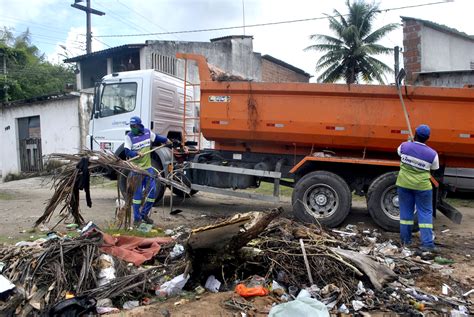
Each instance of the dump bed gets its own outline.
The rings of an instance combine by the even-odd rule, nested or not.
[[[407,140],[409,134],[396,86],[295,83],[217,82],[210,79],[202,69],[208,66],[198,61],[201,79],[201,130],[206,139],[216,141],[216,147],[223,149],[240,149],[253,152],[309,153],[321,150],[348,151],[356,155],[364,156],[371,155],[380,157],[393,154],[401,142]],[[474,167],[474,88],[447,88],[408,86],[402,87],[403,95],[413,128],[420,124],[429,124],[433,135],[427,143],[439,152],[441,159],[447,166],[458,167]]]

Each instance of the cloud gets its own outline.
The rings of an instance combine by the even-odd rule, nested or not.
[[[86,46],[86,40],[85,35],[86,31],[85,27],[71,27],[69,30],[65,41],[61,41],[57,43],[53,52],[47,56],[49,61],[56,64],[61,63],[64,59],[76,56],[85,54]],[[93,51],[101,50],[105,48],[103,44],[97,41],[92,41],[92,47]],[[94,28],[92,28],[93,35],[98,31]]]

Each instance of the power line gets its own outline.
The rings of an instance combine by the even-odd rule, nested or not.
[[[166,32],[170,32],[168,30],[155,23],[155,22],[149,19],[149,18],[142,14],[138,11],[130,7],[118,0],[116,0],[117,2],[126,8],[133,12],[137,15],[141,17],[147,21],[151,24]],[[181,39],[179,36],[175,36],[177,39]]]
[[[140,34],[125,34],[103,35],[99,35],[95,37],[105,38],[106,37],[112,38],[113,37],[133,37],[146,36],[167,35],[176,34],[197,33],[206,32],[227,30],[236,29],[240,29],[244,27],[244,26],[240,25],[241,26],[235,26],[215,28],[188,30],[165,32],[144,33]],[[296,23],[327,19],[330,18],[339,17],[339,15],[327,15],[320,17],[308,18],[292,20],[281,21],[262,23],[246,25],[245,28],[257,27],[278,25]],[[383,9],[377,10],[381,12],[385,11],[385,12],[398,10],[418,7],[429,6],[439,4],[448,3],[445,1],[440,1],[436,2],[428,3],[398,7]]]
[[[108,47],[109,48],[111,48],[111,46],[104,42],[100,40],[93,36],[93,38],[92,39]]]
[[[119,21],[140,32],[146,32],[146,29],[143,28],[139,25],[127,19],[123,18],[118,14],[114,11],[111,10],[111,9],[104,6],[99,3],[96,4],[100,7],[101,7],[108,12],[110,16],[114,17]]]

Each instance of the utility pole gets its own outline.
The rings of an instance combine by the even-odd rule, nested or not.
[[[87,54],[91,54],[92,31],[91,33],[91,14],[93,14],[101,16],[105,15],[105,13],[91,8],[91,0],[86,0],[86,7],[82,6],[77,3],[85,1],[83,0],[75,0],[75,4],[71,4],[72,7],[80,10],[86,12],[87,29],[86,36],[86,50]]]
[[[396,83],[399,72],[399,54],[400,50],[399,46],[395,46],[394,49],[394,57],[395,61],[394,65],[395,81]]]

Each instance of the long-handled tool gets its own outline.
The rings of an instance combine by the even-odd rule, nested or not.
[[[403,67],[398,74],[396,80],[396,84],[398,95],[400,99],[404,113],[405,118],[409,134],[411,140],[414,140],[414,136],[412,130],[411,124],[408,112],[405,105],[401,90],[401,83],[404,78],[406,75],[405,69],[404,71]]]
[[[180,213],[184,211],[180,209],[177,209],[173,210],[173,183],[171,183],[170,190],[170,207],[169,211],[170,215],[175,215]],[[172,153],[171,158],[171,163],[170,167],[169,174],[171,178],[173,177],[174,167],[174,153]]]
[[[414,136],[412,130],[411,124],[408,112],[405,105],[401,90],[401,83],[404,78],[406,75],[406,71],[402,68],[398,74],[396,79],[396,83],[398,95],[400,99],[404,113],[408,130],[409,132],[410,138],[413,142]],[[437,189],[439,186],[439,182],[431,175],[430,174],[430,179],[433,184]]]

